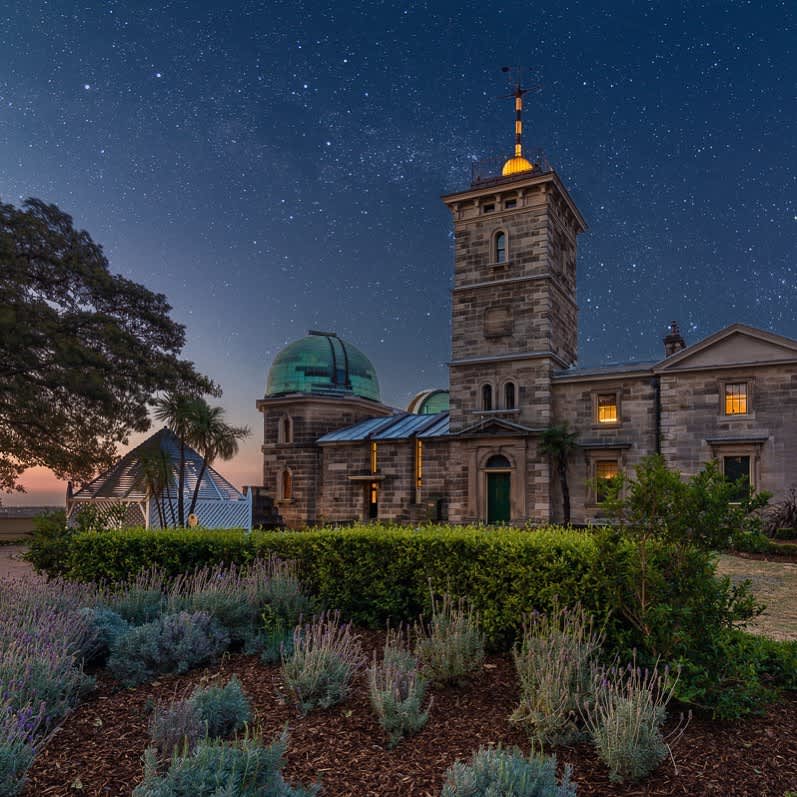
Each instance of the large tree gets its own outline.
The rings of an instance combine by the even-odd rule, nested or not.
[[[195,393],[219,393],[215,385],[179,356],[185,342],[185,328],[170,318],[167,298],[121,276],[111,274],[101,247],[84,231],[76,230],[70,217],[55,206],[30,198],[20,208],[0,203],[0,490],[22,489],[18,478],[26,468],[39,465],[52,469],[58,477],[84,481],[114,461],[117,445],[126,443],[130,431],[145,431],[149,426],[147,403],[160,391],[184,390]]]

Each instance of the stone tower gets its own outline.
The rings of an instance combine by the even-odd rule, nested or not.
[[[491,175],[489,167],[476,174],[469,189],[442,197],[453,216],[455,239],[454,281],[452,303],[452,359],[450,365],[450,429],[455,434],[487,418],[498,417],[536,430],[548,426],[551,420],[551,371],[574,365],[577,355],[576,238],[587,226],[556,172],[540,159],[533,163],[522,156],[520,141],[523,88],[515,89],[516,127],[515,154]]]

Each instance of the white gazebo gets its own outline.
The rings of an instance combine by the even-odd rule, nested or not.
[[[123,522],[127,526],[143,526],[154,529],[176,525],[177,513],[177,494],[179,479],[180,441],[170,430],[163,428],[124,456],[118,463],[74,493],[68,489],[66,503],[67,522],[71,522],[83,506],[94,506],[102,513],[122,504],[126,509]],[[208,466],[202,475],[194,511],[196,525],[207,528],[240,528],[251,530],[251,495],[245,496],[224,478],[212,467]],[[202,457],[187,444],[184,449],[184,504],[186,515],[191,504],[202,465]],[[160,456],[165,466],[162,480],[165,484],[157,495],[153,494],[152,480],[147,478],[146,462],[154,454]]]

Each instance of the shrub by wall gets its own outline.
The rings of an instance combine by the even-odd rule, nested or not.
[[[532,531],[435,526],[421,527],[362,526],[345,529],[324,529],[301,532],[253,532],[250,536],[238,531],[186,530],[160,531],[130,530],[76,534],[69,540],[68,577],[79,580],[121,580],[143,568],[156,565],[173,575],[210,563],[245,563],[256,557],[274,555],[297,562],[300,578],[328,607],[338,609],[356,623],[380,627],[385,621],[410,621],[430,606],[430,583],[435,592],[467,597],[481,616],[485,632],[493,645],[506,646],[515,636],[524,612],[549,609],[557,596],[567,605],[578,601],[601,621],[609,612],[616,597],[615,585],[607,573],[623,568],[630,549],[621,547],[613,551],[618,560],[609,569],[601,559],[597,542],[591,533],[551,527]]]

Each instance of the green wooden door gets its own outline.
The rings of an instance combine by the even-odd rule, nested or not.
[[[487,523],[493,523],[510,522],[510,473],[492,473],[487,472]]]

